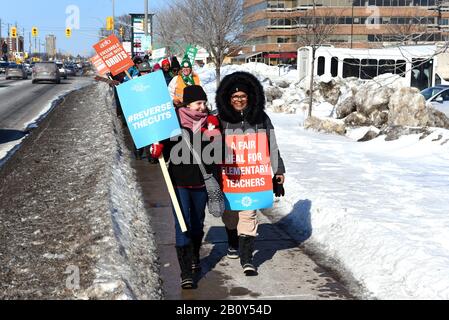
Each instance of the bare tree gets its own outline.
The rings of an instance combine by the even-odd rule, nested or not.
[[[183,54],[185,47],[186,40],[184,37],[186,33],[185,29],[182,23],[184,19],[183,20],[181,9],[175,5],[169,5],[158,12],[155,16],[155,21],[154,25],[155,31],[155,36],[157,37],[157,41],[162,45],[167,48],[169,54]]]
[[[308,117],[312,117],[313,94],[314,72],[317,49],[322,45],[328,42],[331,35],[335,33],[336,25],[335,16],[336,16],[335,12],[331,13],[330,11],[321,10],[320,15],[317,17],[316,2],[315,0],[313,2],[313,8],[309,9],[302,18],[303,18],[304,23],[298,36],[298,44],[301,46],[306,46],[311,47],[312,53],[312,63],[310,75],[310,95],[308,111]]]
[[[178,20],[180,32],[184,41],[202,46],[208,51],[215,65],[218,86],[221,80],[221,67],[226,56],[232,53],[239,45],[243,32],[243,25],[242,21],[243,17],[242,4],[242,0],[176,0],[174,6],[180,9],[181,14]]]

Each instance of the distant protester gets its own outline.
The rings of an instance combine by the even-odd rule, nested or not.
[[[183,93],[185,88],[189,86],[196,85],[201,86],[200,78],[197,74],[193,72],[192,65],[189,59],[184,59],[181,65],[182,69],[179,75],[173,78],[169,85],[169,91],[172,98],[175,106],[180,107],[183,103]]]

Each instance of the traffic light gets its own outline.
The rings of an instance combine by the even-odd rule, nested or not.
[[[120,36],[123,38],[125,34],[125,30],[123,26],[121,26],[119,32]]]
[[[17,29],[16,27],[12,27],[11,30],[11,32],[10,33],[12,38],[17,38]]]
[[[32,35],[33,37],[37,37],[38,35],[38,29],[35,27],[33,27],[32,30]]]
[[[109,32],[110,31],[114,30],[114,18],[112,16],[108,16],[110,17],[107,17],[106,22],[106,28]]]
[[[72,32],[71,28],[66,28],[65,33],[67,38],[70,38],[72,34]]]

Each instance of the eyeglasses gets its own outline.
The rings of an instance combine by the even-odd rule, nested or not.
[[[248,99],[248,96],[246,95],[241,95],[237,96],[231,96],[231,99],[235,101],[240,100],[238,101],[243,101]]]

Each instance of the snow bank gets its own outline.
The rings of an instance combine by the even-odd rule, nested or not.
[[[154,237],[151,227],[151,223],[144,207],[143,197],[131,164],[132,154],[126,145],[120,121],[114,114],[115,104],[107,85],[98,83],[98,99],[104,100],[109,109],[108,116],[111,122],[110,132],[100,133],[105,144],[105,155],[109,156],[106,161],[109,165],[104,182],[100,184],[102,188],[101,192],[108,196],[109,205],[110,225],[105,226],[100,217],[98,223],[110,235],[103,238],[96,250],[96,255],[98,259],[96,269],[96,277],[91,287],[86,290],[79,298],[106,297],[114,299],[162,299],[162,289],[160,281],[158,259]]]

